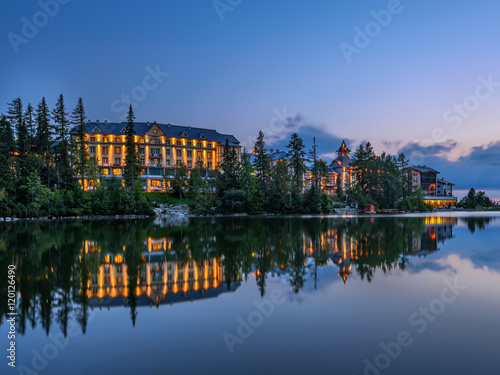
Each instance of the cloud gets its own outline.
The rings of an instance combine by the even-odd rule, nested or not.
[[[325,130],[325,125],[315,123],[308,120],[300,113],[292,114],[288,114],[285,107],[282,111],[274,110],[275,115],[270,122],[269,127],[262,129],[265,136],[266,147],[271,147],[275,149],[285,150],[292,133],[298,133],[303,140],[307,150],[310,149],[313,143],[313,137],[315,137],[319,155],[320,156],[327,159],[334,159],[336,156],[335,150],[337,150],[344,139],[349,146],[353,141],[350,139],[339,137]],[[246,141],[253,147],[254,139]]]
[[[410,159],[410,164],[424,164],[433,168],[441,172],[439,177],[443,178],[456,184],[455,190],[467,190],[473,187],[477,189],[492,190],[496,190],[500,188],[500,141],[495,142],[485,145],[473,147],[468,155],[462,156],[455,161],[448,160],[447,155],[458,148],[459,144],[454,141],[449,141],[445,143],[433,145],[421,145],[415,142],[409,143],[402,147],[398,152],[404,152],[406,156]]]

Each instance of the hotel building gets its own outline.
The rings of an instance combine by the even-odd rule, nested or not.
[[[148,123],[135,123],[135,141],[137,145],[141,164],[143,168],[141,175],[143,186],[146,191],[165,191],[166,187],[163,175],[180,163],[186,164],[188,170],[200,165],[208,170],[215,170],[221,161],[222,149],[227,141],[229,146],[233,148],[239,157],[241,153],[240,142],[232,135],[222,134],[212,129],[199,128],[166,124]],[[124,171],[126,152],[125,144],[126,140],[126,123],[109,123],[105,120],[104,124],[97,121],[86,123],[86,134],[88,145],[88,150],[91,157],[97,157],[100,172],[103,177],[122,177]],[[77,132],[77,127],[73,127],[71,131],[71,140],[76,142]],[[93,182],[84,180],[84,186],[86,190],[93,189]]]
[[[455,206],[457,202],[457,198],[453,196],[453,188],[454,184],[443,179],[439,179],[437,176],[440,172],[430,167],[417,165],[408,168],[411,170],[412,184],[417,187],[420,186],[425,195],[424,202],[433,207],[450,207]]]

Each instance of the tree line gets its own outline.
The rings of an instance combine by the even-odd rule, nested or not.
[[[130,106],[127,129],[127,146],[131,151],[127,153],[127,157],[124,175],[125,184],[113,179],[107,180],[100,178],[97,158],[89,156],[86,133],[86,116],[82,98],[79,98],[73,111],[69,115],[62,93],[58,99],[54,109],[50,110],[44,96],[36,109],[29,103],[24,110],[22,99],[18,97],[8,104],[7,113],[0,116],[0,216],[34,217],[47,215],[66,216],[118,214],[148,214],[152,212],[152,208],[145,198],[137,178],[140,173],[136,146],[130,147],[130,139],[134,142],[133,110]],[[95,188],[92,192],[83,191],[82,186],[86,181],[94,183]],[[71,125],[77,128],[76,141],[70,139]]]

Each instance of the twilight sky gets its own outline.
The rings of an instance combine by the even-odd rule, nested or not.
[[[150,121],[212,128],[235,135],[247,148],[254,140],[260,128],[265,131],[269,147],[282,148],[293,130],[302,135],[308,147],[315,135],[325,159],[330,161],[344,137],[352,149],[368,139],[373,143],[377,153],[405,151],[413,163],[430,165],[441,171],[441,176],[456,183],[457,190],[486,189],[492,197],[500,198],[500,5],[496,0],[467,1],[462,0],[434,2],[419,0],[383,1],[315,0],[233,0],[93,1],[62,0],[20,1],[7,0],[2,3],[0,15],[0,83],[0,113],[6,111],[6,103],[19,96],[36,106],[44,95],[52,109],[59,94],[63,93],[70,110],[82,96],[90,120],[123,121],[124,107],[133,102],[137,121]]]

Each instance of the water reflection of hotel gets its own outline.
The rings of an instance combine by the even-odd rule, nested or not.
[[[92,305],[97,307],[102,306],[127,305],[127,299],[131,294],[137,296],[138,305],[157,305],[213,297],[228,291],[222,265],[220,258],[208,257],[199,263],[190,258],[183,262],[166,259],[171,252],[172,242],[165,238],[156,239],[148,238],[144,245],[146,250],[142,253],[142,261],[137,272],[137,280],[130,280],[130,271],[126,263],[126,256],[127,252],[124,245],[122,252],[113,254],[105,252],[95,241],[85,241],[82,250],[87,257],[93,254],[99,258],[98,270],[93,273],[88,283],[87,295]],[[236,290],[241,280],[241,271],[235,283],[231,284],[230,291]]]
[[[380,247],[378,248],[363,248],[352,236],[348,236],[345,232],[338,232],[333,229],[321,234],[320,242],[322,247],[332,252],[331,259],[338,267],[338,274],[345,283],[351,273],[352,267],[352,263],[356,263],[361,257],[374,255],[381,256],[385,256],[385,249]],[[448,217],[428,217],[424,219],[425,232],[421,235],[414,234],[411,245],[411,249],[407,255],[418,256],[425,256],[439,250],[438,244],[443,242],[448,239],[453,238],[453,226],[457,224],[457,219]],[[309,254],[313,254],[313,246],[312,241],[308,240],[305,245]]]

